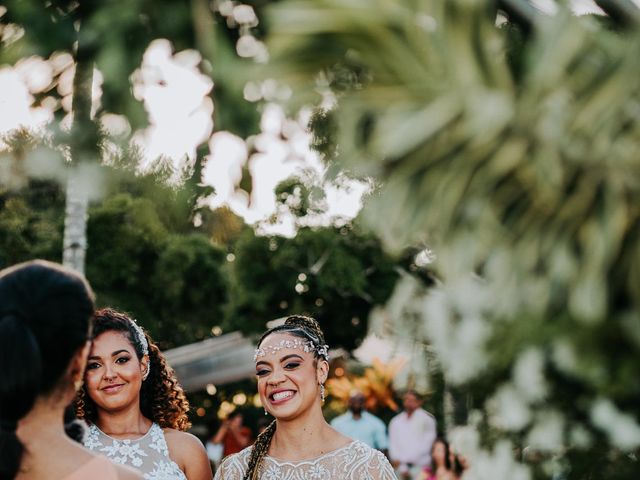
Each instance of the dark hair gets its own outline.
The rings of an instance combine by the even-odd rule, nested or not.
[[[0,272],[0,366],[3,372],[0,381],[0,479],[13,479],[19,470],[24,448],[16,434],[17,422],[31,410],[37,397],[48,394],[68,383],[65,374],[73,357],[83,346],[87,340],[94,306],[91,288],[82,276],[57,264],[40,260],[35,260],[8,268]]]
[[[452,467],[450,456],[450,449],[448,441],[444,437],[439,437],[434,440],[431,449],[431,454],[433,470],[435,471],[437,467],[433,459],[433,452],[435,447],[437,443],[442,443],[445,448],[445,468],[450,471]]]
[[[265,338],[274,333],[287,333],[300,338],[311,341],[316,348],[314,351],[315,362],[320,358],[325,359],[318,353],[318,348],[325,345],[324,335],[317,321],[310,317],[299,315],[294,315],[286,318],[284,323],[268,330],[261,336],[258,342],[258,347],[261,345]],[[260,465],[269,448],[272,439],[275,433],[277,424],[274,419],[257,438],[254,444],[249,458],[247,470],[244,475],[243,480],[255,480],[258,478]]]
[[[149,365],[150,370],[147,378],[143,381],[140,397],[140,408],[143,415],[164,428],[172,428],[184,431],[188,429],[191,425],[188,419],[189,403],[182,388],[179,384],[173,370],[168,364],[159,349],[146,332],[142,330],[148,345]],[[133,346],[139,361],[144,357],[144,347],[137,334],[134,320],[126,314],[111,308],[104,308],[96,311],[92,340],[106,332],[111,331],[121,332]],[[94,424],[98,416],[95,403],[88,394],[84,385],[76,397],[75,404],[77,416]]]

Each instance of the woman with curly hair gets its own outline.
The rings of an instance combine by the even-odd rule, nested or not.
[[[361,442],[345,436],[331,427],[323,417],[324,386],[329,370],[329,356],[323,333],[315,319],[303,316],[289,316],[284,323],[269,330],[261,337],[254,357],[259,395],[266,411],[276,418],[258,437],[254,445],[226,458],[216,473],[216,480],[261,480],[318,478],[327,479],[348,479],[391,480],[396,478],[388,461],[382,453]]]
[[[96,311],[92,337],[93,341],[86,368],[84,386],[76,399],[76,415],[89,423],[89,430],[84,442],[86,447],[104,454],[119,463],[135,467],[143,473],[145,479],[154,480],[172,479],[201,480],[211,480],[212,473],[205,449],[198,439],[184,431],[191,426],[187,416],[189,404],[171,369],[158,348],[136,322],[125,314],[109,308]]]

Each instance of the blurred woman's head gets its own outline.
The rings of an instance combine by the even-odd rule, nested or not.
[[[30,411],[39,397],[63,406],[72,399],[82,374],[91,319],[94,309],[93,294],[86,280],[77,273],[51,262],[35,260],[0,271],[0,366],[2,370],[0,381],[0,478],[13,478],[19,468],[23,449],[16,432],[18,421]]]
[[[135,321],[126,314],[110,308],[104,308],[97,311],[95,315],[92,343],[85,374],[85,383],[76,400],[76,412],[79,417],[95,424],[100,411],[109,412],[119,411],[132,404],[138,405],[143,415],[164,428],[173,428],[185,431],[190,425],[187,416],[189,405],[182,389],[178,383],[173,371],[166,362],[158,347]]]
[[[447,441],[443,438],[439,437],[434,442],[432,446],[431,451],[432,465],[434,470],[440,467],[444,467],[448,470],[452,469],[451,468],[451,460],[450,456],[449,445]]]

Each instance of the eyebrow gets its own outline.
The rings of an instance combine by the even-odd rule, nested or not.
[[[120,354],[121,353],[131,353],[126,349],[122,349],[112,352],[111,356],[113,357]],[[93,359],[99,359],[102,357],[98,356],[91,356],[87,358],[90,360]]]
[[[300,355],[294,354],[290,354],[281,358],[279,361],[282,362],[292,358],[296,358],[301,360],[305,360]],[[263,361],[261,360],[256,363],[256,367],[257,367],[262,364],[267,365],[271,364],[269,362]]]

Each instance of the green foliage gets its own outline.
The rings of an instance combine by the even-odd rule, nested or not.
[[[390,295],[397,278],[394,260],[382,252],[379,242],[372,237],[347,227],[339,228],[301,228],[295,238],[263,237],[257,236],[251,231],[244,232],[234,247],[235,261],[231,264],[233,294],[225,325],[227,329],[239,328],[248,333],[264,332],[266,322],[291,314],[303,312],[314,316],[321,324],[332,347],[352,348],[366,334],[366,321],[371,307],[385,303]]]
[[[196,339],[202,339],[210,335],[211,326],[216,324],[222,316],[228,293],[228,283],[225,270],[226,256],[222,249],[213,245],[205,235],[196,233],[188,235],[174,236],[168,240],[155,266],[155,272],[150,284],[153,304],[158,305],[158,317],[154,326],[159,338],[170,339],[173,344],[180,345]]]
[[[62,246],[62,213],[64,209],[64,198],[56,183],[36,180],[31,180],[23,194],[0,187],[0,254],[0,269],[13,264],[35,258],[42,258],[60,262]]]
[[[87,233],[89,245],[88,249],[86,273],[97,289],[119,288],[124,289],[138,288],[142,283],[147,283],[161,249],[167,238],[168,232],[166,228],[160,221],[154,205],[150,200],[142,198],[135,199],[124,193],[107,199],[100,205],[90,210]],[[127,251],[127,256],[121,253]]]

